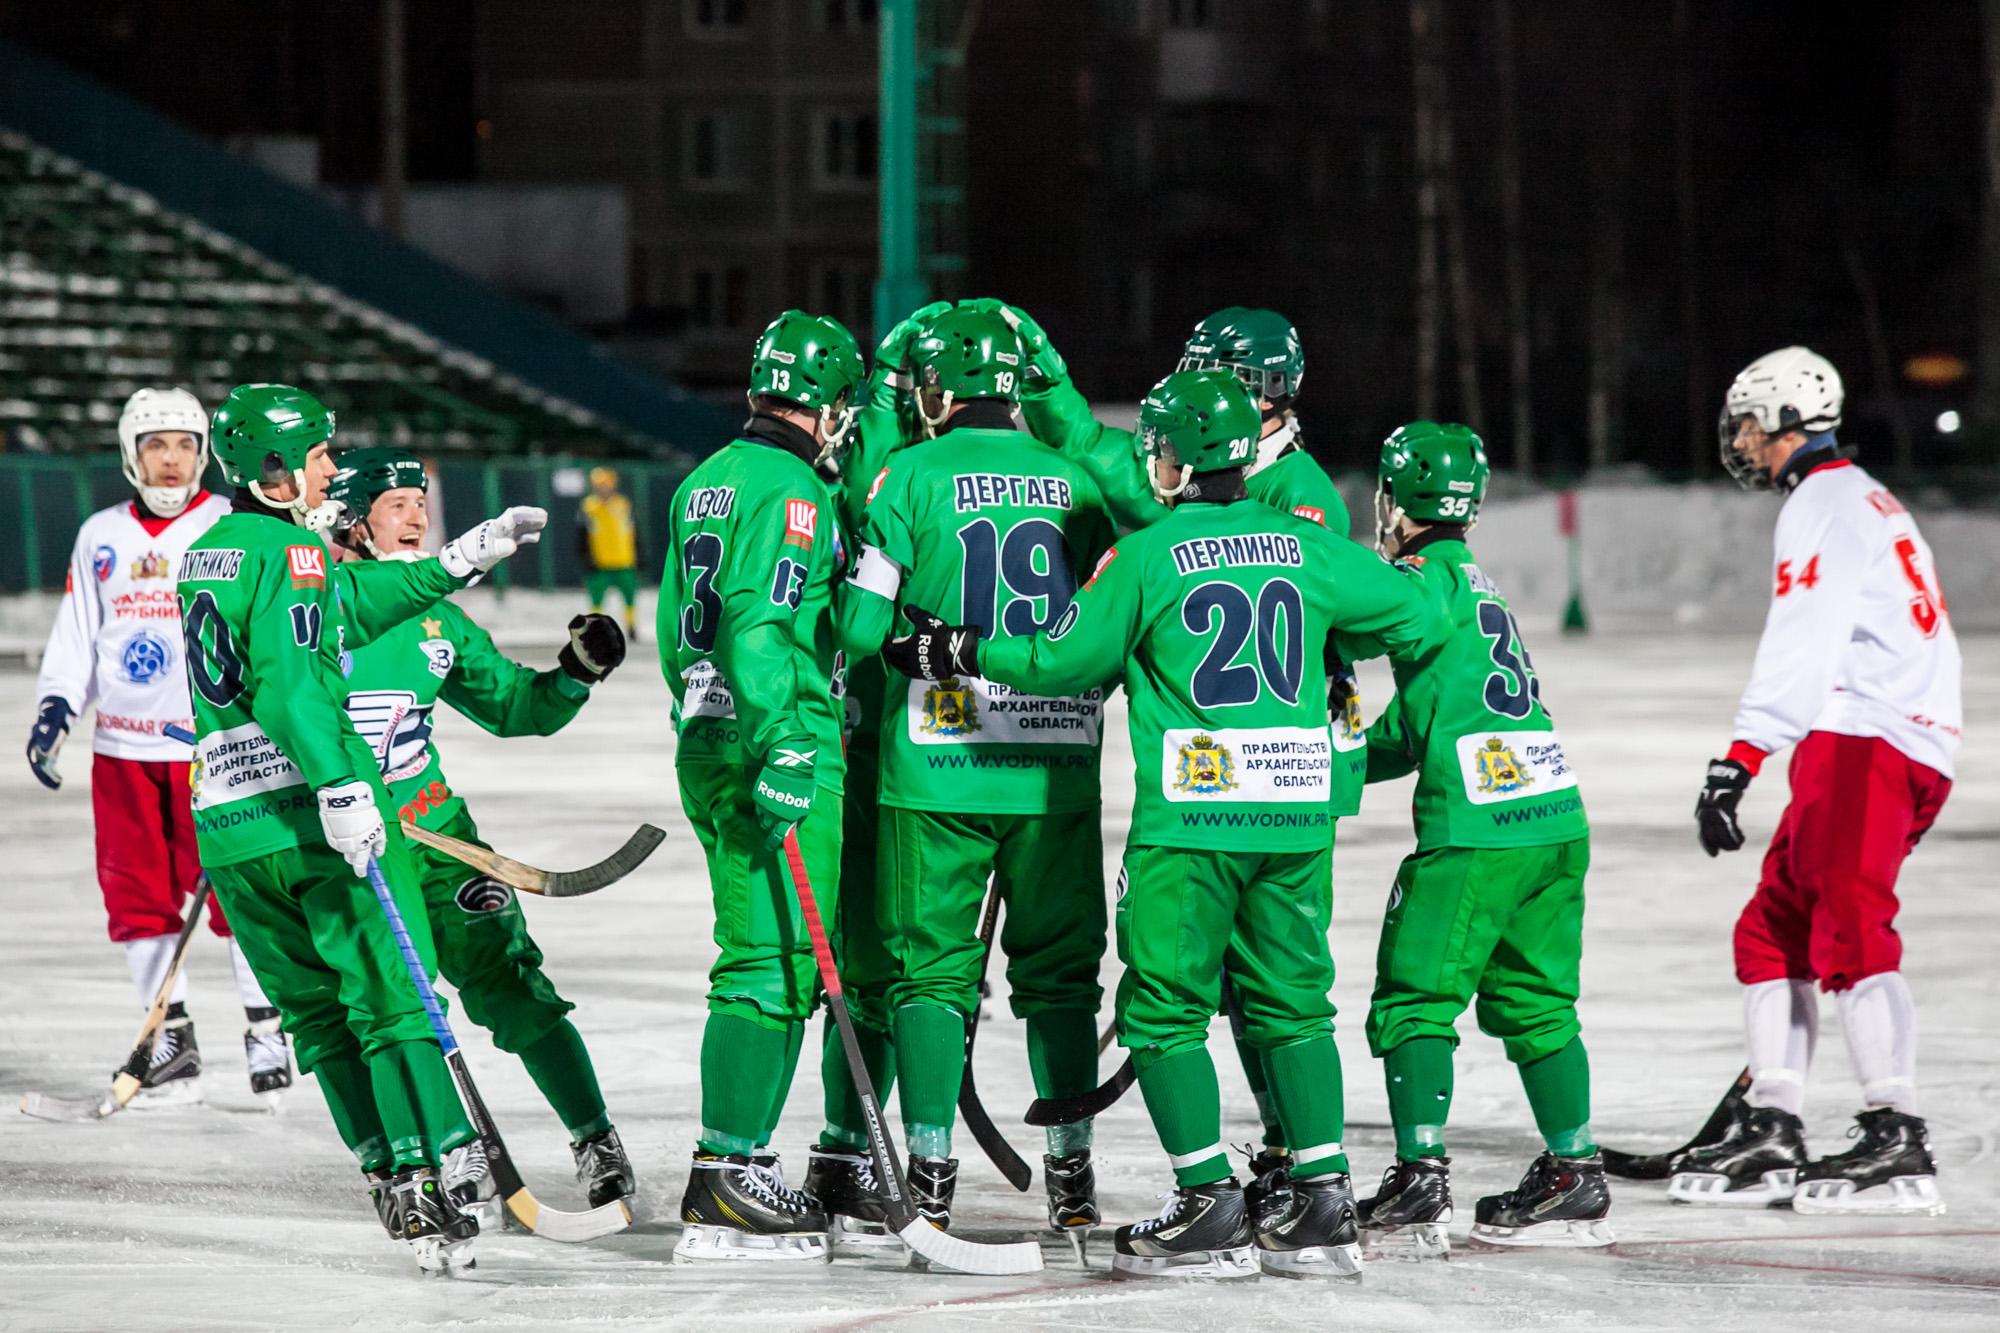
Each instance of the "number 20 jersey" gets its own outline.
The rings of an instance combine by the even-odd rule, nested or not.
[[[1962,731],[1961,658],[1931,553],[1909,512],[1882,484],[1849,460],[1838,460],[1814,468],[1787,497],[1778,521],[1773,552],[1773,597],[1751,675],[1735,719],[1734,738],[1769,753],[1796,743],[1810,730],[1882,738],[1910,759],[1951,777]]]

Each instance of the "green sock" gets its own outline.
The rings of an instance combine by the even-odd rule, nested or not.
[[[822,1077],[826,1123],[821,1136],[822,1145],[863,1153],[868,1147],[865,1112],[836,1024],[829,1013],[824,1026],[822,1057]],[[879,1105],[886,1106],[896,1075],[896,1051],[889,1034],[856,1020],[855,1035],[869,1079],[877,1095]]]
[[[1453,1042],[1447,1038],[1421,1037],[1411,1039],[1385,1053],[1383,1062],[1398,1157],[1404,1160],[1445,1156],[1444,1127],[1447,1122],[1453,1090]]]
[[[335,1057],[321,1057],[312,1071],[317,1079],[340,1137],[354,1155],[364,1172],[388,1169],[392,1159],[388,1140],[376,1105],[374,1089],[368,1065],[357,1052]]]
[[[769,1026],[732,1013],[709,1013],[701,1051],[702,1102],[699,1147],[710,1153],[749,1155],[763,1137],[771,1105],[781,1100],[787,1038],[786,1026]]]
[[[914,1155],[949,1157],[956,1104],[963,1077],[965,1029],[964,1017],[953,1009],[927,1002],[900,1006],[893,1015],[897,1063],[902,1075],[901,1109],[909,1152]]]
[[[1590,1125],[1590,1093],[1588,1055],[1579,1035],[1554,1054],[1517,1067],[1540,1133],[1551,1152],[1564,1157],[1588,1157],[1597,1150]]]
[[[804,1021],[788,1025],[785,1035],[786,1042],[781,1076],[773,1100],[766,1117],[762,1134],[759,1140],[759,1147],[768,1145],[774,1135],[783,1111],[795,1073],[806,1030]]]
[[[1231,1172],[1221,1144],[1221,1119],[1219,1085],[1214,1064],[1205,1046],[1196,1046],[1162,1055],[1155,1048],[1133,1053],[1138,1082],[1157,1133],[1171,1160],[1177,1185],[1188,1187],[1218,1182]]]
[[[1097,1015],[1089,1010],[1054,1010],[1032,1013],[1025,1018],[1029,1061],[1037,1095],[1044,1097],[1074,1097],[1090,1091],[1097,1085]],[[1093,1122],[1088,1119],[1076,1123],[1049,1127],[1045,1133],[1049,1154],[1059,1157],[1090,1148],[1093,1138]]]
[[[476,1137],[466,1117],[450,1072],[435,1041],[415,1040],[389,1043],[368,1060],[376,1107],[388,1137],[394,1167],[438,1166],[446,1152]]]
[[[1341,1144],[1344,1131],[1344,1086],[1341,1061],[1332,1034],[1328,1033],[1261,1051],[1283,1128],[1283,1140],[1294,1154],[1293,1178],[1306,1178],[1346,1172],[1350,1169]]]
[[[1246,1040],[1238,1037],[1236,1045],[1246,1080],[1252,1093],[1260,1120],[1263,1126],[1263,1145],[1282,1149],[1287,1141],[1277,1103],[1272,1094],[1270,1076],[1263,1054]]]
[[[575,1026],[566,1018],[519,1052],[519,1056],[535,1083],[567,1129],[573,1142],[580,1142],[612,1127],[591,1059]]]

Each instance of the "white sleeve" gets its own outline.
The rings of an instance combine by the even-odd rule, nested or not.
[[[1828,701],[1859,616],[1863,576],[1869,562],[1865,539],[1831,504],[1798,504],[1796,499],[1781,512],[1774,545],[1773,596],[1751,673],[1734,721],[1734,739],[1771,754],[1802,739]]]
[[[36,700],[57,696],[69,705],[73,718],[81,715],[95,695],[97,637],[104,616],[94,564],[95,541],[88,522],[80,532],[71,557],[66,586],[44,652],[36,687]]]

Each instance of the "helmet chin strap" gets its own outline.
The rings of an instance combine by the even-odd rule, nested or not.
[[[940,394],[940,404],[937,416],[933,416],[925,409],[921,393],[916,402],[918,414],[925,428],[927,438],[935,438],[939,428],[950,416],[954,401],[954,392],[950,390],[942,390]]]
[[[836,455],[854,426],[856,411],[852,406],[839,407],[829,404],[821,407],[818,416],[820,436],[820,449],[813,461],[814,467],[836,479],[841,475]]]
[[[1299,431],[1296,416],[1289,408],[1282,411],[1284,424],[1277,430],[1261,438],[1258,442],[1253,460],[1244,469],[1246,476],[1254,475],[1278,459],[1297,439]]]
[[[1156,498],[1163,504],[1180,497],[1187,489],[1195,471],[1190,465],[1179,465],[1179,482],[1171,489],[1163,489],[1159,483],[1157,470],[1149,466],[1147,472],[1149,485]]]
[[[329,533],[346,506],[335,500],[326,500],[317,506],[308,506],[303,502],[307,487],[303,468],[295,468],[290,472],[297,494],[293,499],[277,499],[266,493],[259,481],[251,481],[247,487],[259,501],[270,507],[287,511],[298,526],[319,534]]]

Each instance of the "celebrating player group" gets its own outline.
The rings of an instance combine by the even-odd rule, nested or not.
[[[1833,366],[1802,347],[1760,357],[1727,389],[1720,452],[1732,476],[1781,495],[1769,619],[1725,756],[1712,761],[1694,813],[1709,855],[1742,848],[1739,800],[1770,754],[1791,748],[1791,797],[1735,933],[1750,1055],[1744,1076],[1691,1144],[1655,1158],[1599,1150],[1578,1001],[1590,832],[1581,787],[1514,612],[1469,545],[1489,482],[1483,442],[1468,425],[1412,420],[1379,446],[1372,531],[1355,534],[1343,498],[1301,442],[1304,349],[1282,315],[1234,306],[1201,321],[1126,433],[1098,423],[1041,325],[1019,308],[988,298],[925,305],[887,332],[872,360],[835,319],[787,310],[754,344],[745,427],[692,471],[671,499],[655,636],[676,726],[679,802],[707,863],[715,946],[676,1256],[684,1261],[823,1262],[853,1248],[974,1273],[1039,1268],[1041,1249],[956,1237],[960,1127],[1025,1189],[1033,1172],[995,1132],[967,1070],[991,953],[999,949],[1035,1084],[1048,1224],[1082,1260],[1099,1213],[1092,1120],[1135,1080],[1174,1185],[1160,1214],[1115,1228],[1110,1268],[1132,1278],[1359,1277],[1366,1253],[1430,1259],[1450,1253],[1452,1065],[1466,1009],[1515,1066],[1543,1149],[1512,1188],[1481,1180],[1470,1238],[1501,1247],[1611,1244],[1609,1175],[1669,1178],[1669,1197],[1693,1206],[1788,1205],[1802,1212],[1939,1212],[1944,1206],[1915,1094],[1914,1008],[1894,925],[1898,868],[1946,801],[1960,724],[1958,652],[1930,553],[1907,510],[1837,440],[1843,393]],[[628,634],[601,612],[573,617],[554,669],[512,663],[450,597],[540,535],[546,513],[511,507],[429,553],[425,466],[395,448],[341,450],[332,409],[299,387],[240,385],[209,419],[182,389],[136,393],[118,430],[134,498],[85,523],[43,669],[28,761],[52,789],[67,730],[94,701],[97,864],[108,914],[149,1018],[132,1106],[200,1100],[203,1072],[179,966],[205,874],[217,933],[231,932],[251,1088],[272,1099],[312,1071],[383,1225],[429,1271],[460,1269],[501,1209],[540,1232],[430,987],[441,973],[467,1016],[523,1063],[567,1131],[588,1203],[624,1219],[637,1182],[566,1002],[442,765],[431,727],[440,700],[499,736],[557,732],[624,657]],[[1367,1198],[1352,1189],[1329,943],[1339,828],[1373,783],[1415,775],[1412,841],[1387,895],[1364,1029],[1389,1094],[1395,1153]],[[1819,987],[1835,994],[1862,1093],[1856,1145],[1814,1158],[1800,1121]],[[1123,688],[1133,756],[1131,827],[1109,913],[1100,834],[1105,698]],[[1264,1132],[1239,1174],[1226,1150],[1210,1024],[1226,1014]],[[795,1185],[772,1146],[821,1005],[821,1128]],[[606,472],[589,522],[598,570],[625,569],[637,548]],[[1103,954],[1116,945],[1115,1073],[1100,1066]],[[1386,658],[1394,694],[1363,701],[1353,665]],[[211,450],[235,495],[200,489]],[[897,1089],[900,1135],[881,1112]]]

